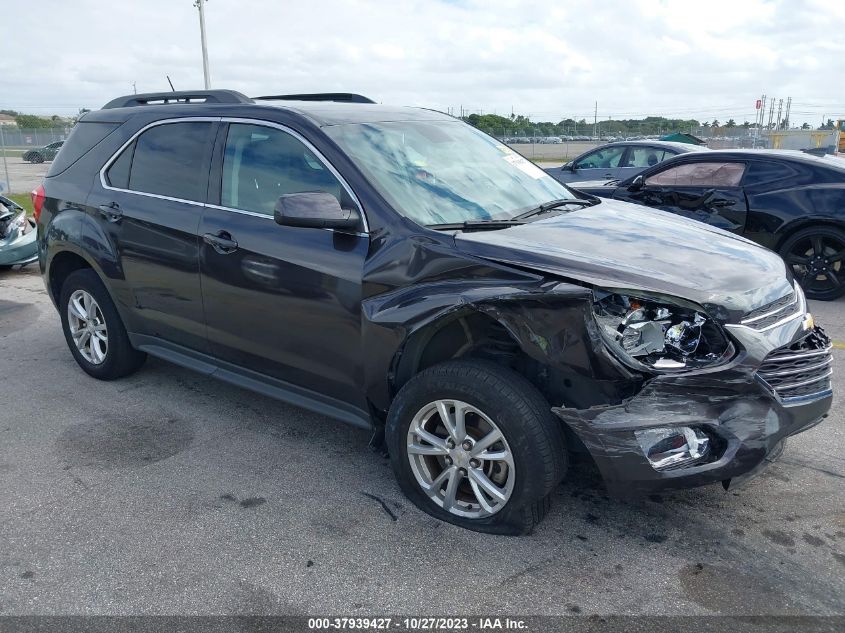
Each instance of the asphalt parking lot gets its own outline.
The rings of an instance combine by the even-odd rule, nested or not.
[[[366,432],[152,359],[134,376],[114,383],[96,382],[77,368],[62,338],[59,321],[34,267],[0,275],[0,614],[440,614],[737,614],[845,614],[845,412],[845,348],[834,350],[836,400],[825,423],[791,440],[781,460],[743,487],[726,492],[719,486],[628,500],[609,499],[587,464],[577,468],[557,491],[552,512],[531,537],[513,538],[481,535],[443,524],[416,510],[400,493],[386,459],[370,451]],[[817,319],[837,341],[845,341],[845,301],[811,306]]]
[[[28,193],[37,187],[43,180],[51,164],[50,162],[36,164],[25,162],[18,156],[7,156],[5,168],[6,166],[9,175],[8,179],[10,184],[9,189],[10,193]],[[0,183],[6,183],[6,176],[2,162],[0,158]]]

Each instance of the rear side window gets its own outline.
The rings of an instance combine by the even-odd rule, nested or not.
[[[788,166],[783,164],[768,161],[762,162],[758,161],[750,162],[745,179],[744,186],[754,186],[788,179],[795,174],[794,170]]]
[[[128,146],[112,164],[106,172],[107,181],[113,187],[124,189],[128,189],[130,171],[135,145],[134,141]]]
[[[629,153],[626,166],[630,167],[645,168],[653,166],[674,155],[674,153],[665,151],[665,150],[652,147],[631,147]]]
[[[135,142],[129,145],[112,164],[107,173],[109,184],[114,187],[194,201],[204,201],[206,197],[206,182],[207,170],[204,165],[212,140],[212,124],[208,122],[180,122],[158,125],[142,133]]]
[[[695,162],[671,167],[647,178],[644,184],[655,186],[700,187],[738,187],[745,170],[745,165],[741,163]]]
[[[68,138],[63,144],[53,144],[62,148],[53,161],[47,174],[47,178],[60,174],[87,153],[121,125],[118,123],[88,122],[80,121],[72,129]]]

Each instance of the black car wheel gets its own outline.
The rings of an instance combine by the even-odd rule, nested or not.
[[[808,298],[819,300],[833,300],[845,295],[845,231],[830,226],[818,226],[804,229],[795,233],[784,242],[780,253],[793,272]]]
[[[31,162],[36,164],[45,162],[44,161],[44,156],[39,153],[34,153],[31,158]]]
[[[545,515],[549,507],[550,494],[566,473],[567,457],[561,424],[551,412],[549,404],[533,385],[519,374],[493,363],[469,359],[445,362],[429,368],[412,378],[400,391],[390,408],[386,428],[386,437],[393,468],[403,492],[422,510],[439,519],[479,532],[514,535],[528,533]]]
[[[72,272],[62,285],[59,304],[62,326],[68,346],[79,366],[88,374],[101,380],[112,380],[134,373],[144,362],[146,354],[132,348],[125,328],[112,300],[98,275],[91,268]]]

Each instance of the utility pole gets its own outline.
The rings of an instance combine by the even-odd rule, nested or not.
[[[207,48],[206,32],[204,14],[204,3],[208,0],[195,0],[194,6],[198,8],[200,25],[201,39],[204,85],[206,90],[210,89],[210,78]]]
[[[597,101],[595,102],[594,119],[594,128],[593,135],[596,139],[598,137],[597,132]]]
[[[789,129],[789,120],[791,105],[791,95],[787,100],[784,119],[784,129]]]
[[[10,181],[6,156],[5,139],[3,131],[3,126],[0,126],[0,152],[2,152],[3,158],[3,162],[6,180],[5,184],[9,191],[11,189],[11,185]]]
[[[778,103],[778,108],[775,129],[780,129],[781,123],[781,118],[783,102],[783,99],[781,98]]]
[[[134,80],[132,83],[133,89],[133,93],[136,94],[137,94],[136,82]]]

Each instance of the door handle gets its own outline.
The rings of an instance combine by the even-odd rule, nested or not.
[[[110,204],[99,205],[98,209],[101,216],[108,220],[109,222],[116,223],[122,219],[123,215],[118,204],[115,202],[108,203]]]
[[[203,234],[203,240],[214,248],[215,251],[221,254],[229,254],[237,250],[238,244],[227,231],[219,231],[216,234],[208,233]]]
[[[724,199],[716,199],[709,202],[709,206],[713,207],[722,208],[728,207],[735,206],[737,202],[736,200]]]

